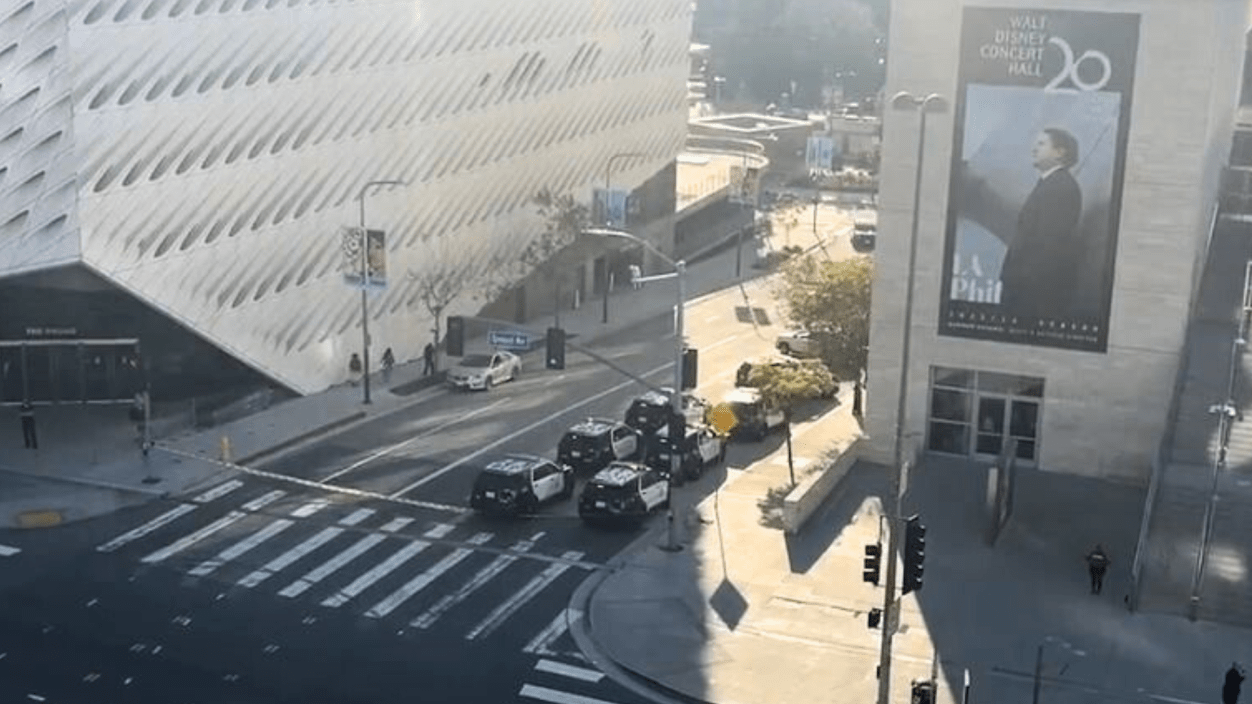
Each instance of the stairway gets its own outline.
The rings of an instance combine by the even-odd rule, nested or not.
[[[1223,490],[1216,506],[1211,540],[1200,592],[1201,596],[1198,614],[1200,619],[1252,628],[1252,530],[1252,498],[1247,491]]]
[[[1139,608],[1146,611],[1179,615],[1187,615],[1191,582],[1208,493],[1196,487],[1178,486],[1161,486],[1152,517],[1142,575],[1142,586]],[[1180,473],[1191,473],[1204,468],[1193,466],[1177,468]],[[1167,473],[1176,469],[1171,466]]]

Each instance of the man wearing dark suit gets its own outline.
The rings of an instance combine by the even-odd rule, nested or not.
[[[1087,249],[1080,240],[1079,224],[1082,211],[1082,192],[1069,170],[1078,162],[1078,145],[1075,137],[1064,129],[1046,127],[1037,138],[1032,151],[1034,167],[1040,172],[1040,178],[1019,212],[1016,232],[1007,249],[1001,269],[1001,310],[1025,324],[1032,324],[1034,319],[1063,320],[1072,316],[1070,303],[1078,268]]]

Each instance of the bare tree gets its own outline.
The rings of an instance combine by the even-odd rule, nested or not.
[[[587,205],[579,202],[570,194],[555,194],[546,187],[533,197],[532,201],[544,223],[543,233],[531,239],[517,259],[532,268],[537,268],[555,282],[553,303],[554,327],[560,327],[560,297],[564,274],[556,255],[575,240],[578,234],[590,226],[590,212]]]
[[[434,344],[436,349],[440,349],[442,321],[445,312],[476,278],[475,273],[470,265],[464,264],[456,265],[449,263],[447,258],[443,258],[436,266],[426,268],[420,273],[409,271],[408,278],[415,282],[416,290],[413,297],[433,319]]]

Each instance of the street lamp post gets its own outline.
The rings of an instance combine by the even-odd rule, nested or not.
[[[619,159],[636,158],[648,156],[640,152],[620,152],[612,155],[608,158],[605,173],[605,187],[604,204],[605,228],[611,228],[615,226],[610,217],[611,209],[611,179],[614,162]],[[612,255],[611,251],[605,255],[602,323],[609,323],[609,299],[612,277],[611,271]]]
[[[878,704],[889,704],[892,641],[895,626],[898,622],[896,594],[897,555],[899,551],[900,524],[903,517],[903,475],[904,471],[903,442],[906,414],[914,282],[918,236],[926,129],[926,117],[929,112],[940,112],[946,108],[946,101],[936,93],[920,97],[906,92],[899,92],[890,100],[894,110],[915,110],[919,115],[919,134],[914,188],[904,311],[898,398],[893,451],[894,473],[891,481],[894,506],[889,535],[886,568],[878,695]]]
[[[674,273],[645,277],[641,280],[651,281],[672,278],[676,280],[674,365],[673,386],[670,400],[672,413],[681,417],[683,413],[682,400],[685,282],[686,264],[684,260],[675,260],[662,252],[646,240],[631,233],[620,230],[604,228],[588,228],[583,234],[605,237],[613,237],[630,240],[642,246],[656,256],[674,267]],[[682,548],[677,544],[675,534],[675,520],[672,496],[667,520],[668,520],[667,542],[663,549],[670,551],[676,551]],[[672,450],[680,446],[681,438],[671,438],[671,464],[670,483],[671,491],[679,472],[681,462],[680,453]]]
[[[372,187],[394,185],[405,185],[405,182],[398,180],[374,180],[365,183],[361,188],[358,196],[360,211],[359,225],[360,235],[360,276],[361,296],[362,336],[363,404],[371,404],[370,369],[369,353],[370,339],[368,327],[368,296],[367,287],[368,265],[368,240],[366,226],[366,218],[365,197],[368,190]]]

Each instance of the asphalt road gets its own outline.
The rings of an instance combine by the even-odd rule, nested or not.
[[[25,544],[19,560],[7,557],[0,580],[0,701],[222,703],[434,701],[453,702],[549,701],[557,704],[632,703],[644,700],[608,680],[581,657],[567,629],[571,595],[579,584],[640,535],[641,530],[594,530],[580,524],[572,501],[546,508],[537,516],[520,520],[491,520],[468,513],[463,507],[478,466],[495,453],[515,451],[552,456],[563,429],[587,416],[620,417],[642,385],[572,352],[565,371],[542,370],[533,354],[520,380],[478,394],[435,390],[406,410],[364,424],[279,459],[265,468],[274,478],[246,474],[192,494],[72,526]],[[714,398],[730,387],[734,369],[745,356],[768,352],[778,328],[769,297],[758,282],[743,291],[733,289],[688,307],[688,341],[701,350],[701,392]],[[596,342],[596,351],[659,386],[672,379],[671,317],[664,315]],[[763,454],[776,439],[761,445],[733,445],[728,457],[729,472]],[[715,473],[683,492],[688,503],[725,476]]]

